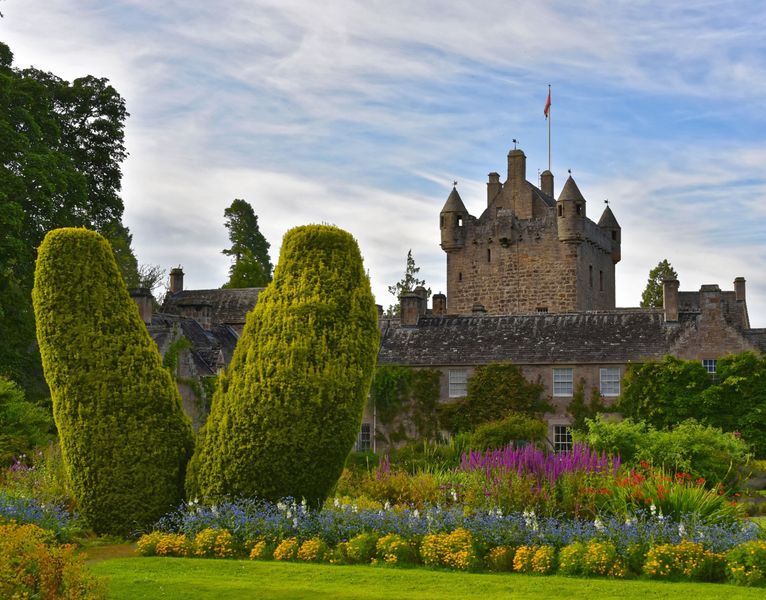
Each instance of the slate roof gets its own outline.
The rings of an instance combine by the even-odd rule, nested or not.
[[[222,364],[220,360],[223,356],[223,365],[228,364],[236,344],[237,336],[231,327],[225,325],[213,327],[211,331],[207,331],[194,319],[171,314],[155,313],[152,317],[152,321],[148,328],[150,336],[154,340],[163,356],[178,333],[183,334],[192,344],[190,351],[198,373],[202,375],[214,375]]]
[[[571,175],[567,179],[560,193],[559,201],[564,200],[585,201],[583,196]]]
[[[169,293],[165,298],[161,309],[161,313],[174,314],[183,314],[182,307],[187,306],[196,306],[209,305],[211,309],[211,323],[215,325],[223,324],[234,325],[244,325],[246,314],[255,306],[259,294],[264,288],[233,288],[231,289],[183,290],[172,295]]]
[[[441,212],[443,213],[448,212],[458,212],[467,213],[467,209],[466,209],[462,200],[455,186],[453,189],[450,193],[446,202]]]
[[[762,352],[766,353],[766,329],[751,329],[746,331],[744,335],[752,344],[759,348]]]
[[[582,363],[622,363],[663,357],[686,328],[694,326],[693,321],[682,322],[678,327],[666,328],[662,311],[658,309],[617,309],[610,311],[601,311],[565,314],[543,314],[508,316],[422,316],[416,327],[404,327],[394,321],[383,327],[378,364],[404,364],[416,366],[458,365],[477,365],[509,360],[517,364]]]
[[[610,207],[607,205],[600,218],[598,224],[600,227],[611,228],[620,228],[619,224],[616,219]]]

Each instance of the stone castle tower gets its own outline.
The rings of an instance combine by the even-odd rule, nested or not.
[[[447,254],[447,313],[466,314],[483,310],[490,314],[555,313],[615,309],[615,264],[620,261],[621,229],[610,208],[606,207],[597,224],[587,217],[585,200],[571,175],[566,181],[558,199],[554,199],[553,174],[547,170],[541,174],[541,189],[526,180],[526,157],[519,148],[508,153],[508,176],[503,184],[498,173],[490,173],[487,185],[487,209],[477,218],[469,214],[454,187],[440,214],[441,247]]]

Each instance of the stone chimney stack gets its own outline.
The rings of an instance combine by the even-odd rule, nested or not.
[[[678,322],[679,318],[679,301],[678,299],[679,283],[678,279],[665,279],[663,282],[663,302],[665,321],[673,323]]]
[[[526,180],[526,157],[523,151],[519,149],[513,149],[508,154],[508,181],[511,185],[513,190],[519,190]]]
[[[499,174],[495,172],[488,173],[487,194],[487,205],[489,206],[494,198],[499,194],[502,189],[502,185]]]
[[[425,313],[425,302],[422,296],[415,291],[405,293],[400,296],[400,321],[403,326],[416,326],[420,315]]]
[[[554,198],[554,176],[550,170],[546,170],[541,173],[541,190],[546,194],[552,198]]]
[[[143,321],[147,326],[151,324],[153,312],[153,298],[150,290],[146,288],[137,288],[129,290],[129,292],[131,297],[137,305],[140,315]]]
[[[734,281],[734,286],[736,301],[746,301],[746,281],[744,277],[737,277]]]
[[[183,289],[183,283],[184,273],[180,265],[178,267],[171,269],[170,274],[170,282],[169,291],[172,295],[184,290]]]
[[[434,315],[440,316],[446,314],[447,302],[447,296],[441,293],[433,294],[433,306],[432,311]]]

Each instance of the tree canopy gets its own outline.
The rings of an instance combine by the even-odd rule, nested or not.
[[[426,281],[416,277],[420,270],[416,265],[410,248],[407,255],[405,271],[402,279],[393,285],[388,286],[388,290],[396,299],[395,305],[390,306],[388,310],[389,314],[398,314],[399,310],[399,298],[402,294],[413,291],[416,287],[421,286],[425,287]],[[429,287],[426,292],[430,295],[431,291]]]
[[[34,69],[12,68],[13,54],[7,45],[0,43],[0,226],[4,234],[0,242],[0,335],[5,342],[0,349],[0,372],[22,384],[29,392],[39,371],[39,357],[34,349],[34,323],[31,306],[31,292],[36,251],[47,231],[63,226],[86,226],[102,232],[111,243],[126,281],[136,277],[136,261],[131,248],[131,232],[122,224],[123,204],[119,194],[121,187],[121,164],[127,155],[124,144],[124,122],[128,115],[124,101],[106,79],[87,76],[68,82],[53,74]]]
[[[650,270],[647,283],[642,295],[640,306],[645,308],[654,307],[663,307],[663,279],[675,279],[679,276],[667,259],[662,259],[657,266]]]
[[[224,210],[225,226],[229,230],[230,247],[221,251],[226,255],[232,257],[233,261],[230,270],[230,279],[223,287],[231,288],[252,287],[263,287],[271,281],[273,267],[270,261],[269,252],[270,245],[259,229],[258,218],[250,204],[242,199],[235,199],[229,207]]]

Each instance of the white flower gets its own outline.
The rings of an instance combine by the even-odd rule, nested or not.
[[[657,511],[656,507],[653,502],[650,506],[650,512],[653,518],[655,516]]]
[[[412,515],[414,519],[418,519],[420,515],[418,509],[415,509],[412,514]]]
[[[287,507],[283,502],[279,501],[276,506],[279,511],[285,511]]]
[[[356,503],[353,503],[351,507],[352,512],[357,513],[358,511],[358,507]]]
[[[594,521],[594,526],[597,531],[603,531],[605,527],[603,523],[600,519],[601,518],[596,517]]]
[[[288,510],[287,509],[286,515],[285,515],[287,519],[290,519],[292,516],[292,511]]]
[[[678,526],[679,535],[682,539],[683,538],[685,537],[687,532],[683,523],[682,521]]]
[[[391,509],[391,505],[389,501],[387,500],[384,505],[384,510],[387,511]]]
[[[293,520],[293,525],[296,529],[298,526],[298,520],[299,519],[295,518]]]
[[[338,509],[341,505],[340,499],[337,497],[335,497],[334,500],[334,506]]]
[[[454,502],[457,502],[458,500],[458,495],[456,491],[457,490],[452,489],[451,492],[452,498]]]

